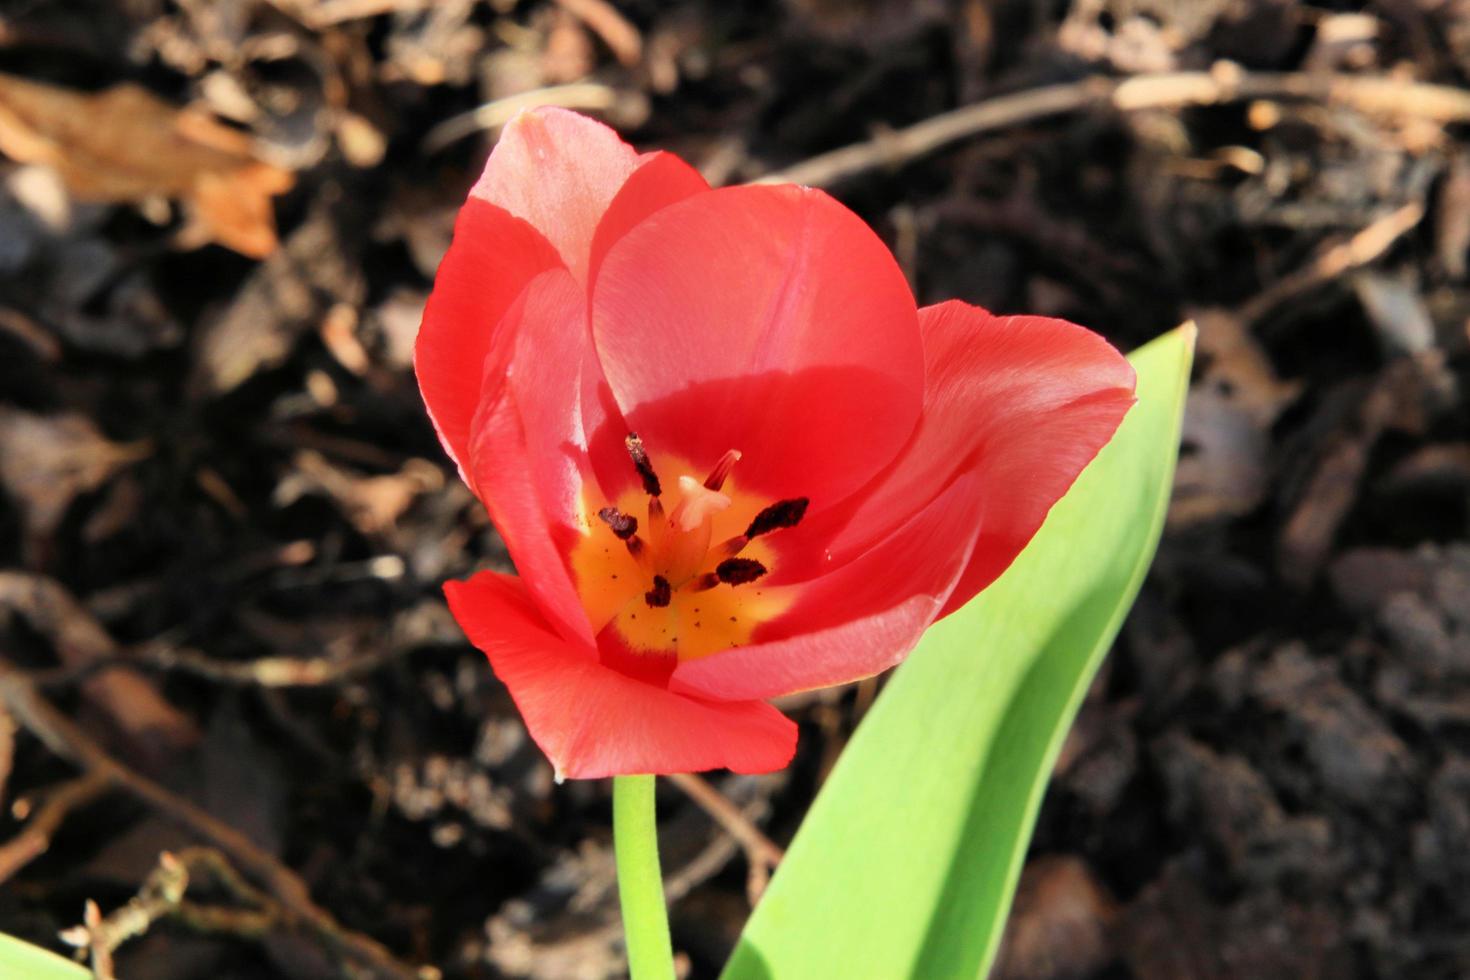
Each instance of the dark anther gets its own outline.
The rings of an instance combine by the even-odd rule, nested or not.
[[[732,558],[722,561],[716,568],[716,575],[719,581],[732,585],[738,585],[751,582],[766,574],[767,570],[763,564],[756,560],[745,558]]]
[[[645,593],[645,600],[649,606],[658,608],[670,606],[672,592],[670,584],[666,578],[656,575],[653,580],[653,588]]]
[[[776,530],[794,527],[803,519],[809,504],[809,498],[802,497],[778,501],[761,510],[754,518],[745,532],[745,537],[750,538]]]
[[[629,433],[625,439],[625,445],[631,459],[642,481],[645,492],[650,496],[657,497],[661,495],[661,484],[653,468],[641,439],[636,433]]]
[[[614,507],[606,507],[598,511],[598,517],[608,524],[615,536],[621,540],[626,541],[636,534],[638,527],[637,519],[620,511]]]

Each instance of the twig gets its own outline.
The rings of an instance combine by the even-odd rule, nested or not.
[[[561,7],[586,25],[604,41],[620,63],[627,67],[635,66],[641,61],[643,45],[642,38],[637,28],[612,5],[605,0],[555,0]]]
[[[13,767],[15,744],[16,724],[9,712],[0,704],[0,805],[4,802],[6,790]]]
[[[7,881],[33,860],[46,853],[58,829],[72,811],[90,803],[112,787],[113,782],[106,774],[90,771],[61,785],[49,793],[41,807],[19,833],[0,847],[0,883]]]
[[[467,112],[455,115],[435,125],[424,137],[421,144],[425,153],[434,153],[459,140],[476,132],[497,128],[507,123],[520,111],[541,106],[558,106],[563,108],[593,111],[604,111],[613,107],[618,99],[617,91],[605,85],[594,83],[574,83],[541,88],[496,99]]]
[[[87,670],[96,661],[113,661],[121,651],[102,625],[58,582],[51,578],[14,571],[0,571],[0,608],[12,608],[25,617],[33,627],[51,640],[59,660],[68,668]],[[198,732],[188,717],[171,705],[137,671],[123,667],[87,677],[82,693],[110,718],[135,746],[180,748],[197,740]]]
[[[289,917],[279,903],[247,883],[220,852],[206,847],[189,847],[175,854],[163,852],[138,894],[123,907],[104,918],[94,900],[85,903],[83,924],[64,931],[60,937],[73,946],[87,951],[97,978],[111,978],[113,973],[112,954],[127,940],[143,935],[159,918],[173,918],[198,931],[223,933],[250,938],[263,937]],[[202,878],[208,878],[246,906],[238,909],[186,902],[186,892]]]
[[[7,705],[19,723],[60,756],[111,781],[229,855],[247,875],[265,886],[291,916],[322,936],[337,953],[364,966],[378,976],[410,980],[438,974],[430,968],[417,969],[397,960],[383,945],[365,935],[346,929],[312,900],[306,883],[294,872],[236,830],[189,801],[117,761],[39,694],[30,679],[7,664],[0,663],[0,701]]]
[[[322,686],[370,673],[410,649],[407,645],[381,648],[349,659],[306,658],[271,656],[245,661],[227,661],[211,658],[196,650],[149,643],[137,650],[135,662],[166,670],[176,670],[222,683],[277,688]]]
[[[189,872],[185,865],[168,852],[163,852],[137,895],[121,908],[104,918],[95,902],[88,899],[85,907],[83,924],[65,931],[60,935],[64,941],[89,953],[94,976],[99,980],[114,980],[112,953],[127,940],[143,935],[154,922],[176,909],[189,883]]]
[[[1406,116],[1444,123],[1470,120],[1470,90],[1408,81],[1391,77],[1336,74],[1250,73],[1229,62],[1220,62],[1209,72],[1181,72],[1140,75],[1121,80],[1102,76],[1000,96],[940,114],[905,128],[877,135],[872,139],[825,153],[761,178],[760,183],[793,183],[824,187],[878,167],[895,167],[957,141],[991,131],[1085,109],[1109,108],[1121,112],[1215,104],[1257,99],[1310,101],[1350,108],[1364,113]]]
[[[701,777],[691,773],[671,774],[670,779],[721,826],[744,849],[750,870],[748,889],[752,906],[763,891],[771,873],[784,857],[784,851],[772,841],[742,813],[738,807]]]
[[[1251,323],[1262,319],[1272,310],[1287,300],[1332,281],[1351,270],[1369,264],[1384,254],[1399,239],[1417,226],[1425,215],[1424,206],[1418,202],[1411,202],[1372,222],[1345,240],[1335,241],[1321,248],[1309,263],[1276,281],[1239,308],[1236,312],[1243,322]]]
[[[429,8],[434,0],[319,0],[315,3],[287,2],[280,0],[272,0],[273,5],[296,17],[308,27],[318,30],[346,22],[374,17],[387,13],[415,13]]]

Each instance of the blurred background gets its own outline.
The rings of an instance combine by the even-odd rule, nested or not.
[[[554,785],[504,691],[446,614],[438,583],[507,560],[495,534],[437,446],[410,375],[411,342],[455,213],[501,125],[521,106],[550,102],[597,114],[641,147],[674,149],[719,185],[777,175],[829,188],[889,241],[922,303],[957,297],[1000,311],[1059,315],[1096,328],[1126,350],[1193,316],[1201,343],[1170,525],[1153,572],[1068,741],[1042,813],[999,978],[1446,978],[1470,976],[1470,432],[1465,390],[1470,309],[1470,4],[1460,0],[1294,3],[1265,0],[768,0],[750,3],[583,0],[5,0],[0,13],[0,929],[60,949],[57,932],[83,924],[125,978],[393,976],[603,978],[622,972],[605,782]],[[828,769],[882,681],[787,700],[803,731],[796,763],[775,775],[666,782],[660,796],[675,944],[692,976],[713,977]]]

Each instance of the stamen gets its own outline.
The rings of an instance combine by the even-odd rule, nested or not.
[[[768,572],[763,564],[753,559],[741,558],[731,558],[723,561],[717,566],[715,574],[719,581],[734,585],[745,584],[754,581]]]
[[[712,491],[719,491],[722,487],[733,467],[742,457],[741,451],[731,449],[726,452],[717,463],[704,482],[703,486]]]
[[[650,562],[650,558],[647,547],[642,539],[636,535],[632,535],[624,541],[629,552],[641,565],[646,567]]]
[[[638,522],[636,518],[623,513],[615,507],[606,507],[598,511],[598,517],[608,524],[614,535],[621,540],[627,541],[635,535],[638,529]]]
[[[640,437],[635,433],[630,432],[625,439],[625,445],[634,466],[642,481],[645,492],[652,497],[657,497],[661,495],[661,485],[658,477],[653,467]]]
[[[702,574],[688,581],[681,587],[681,591],[694,592],[706,591],[715,587],[721,582],[716,572]]]
[[[653,588],[645,593],[645,600],[650,607],[659,608],[670,606],[672,593],[669,581],[660,574],[653,577]]]
[[[698,528],[711,516],[730,507],[732,502],[729,497],[708,486],[708,480],[703,486],[693,478],[686,475],[678,477],[682,498],[670,517],[671,522],[685,532],[691,532]]]
[[[728,539],[712,549],[711,554],[716,557],[725,558],[733,557],[741,552],[750,540],[746,535],[738,535]]]
[[[745,533],[745,537],[752,538],[776,530],[794,527],[802,520],[809,505],[809,499],[804,497],[782,500],[770,505],[759,512],[752,521]]]
[[[647,527],[652,547],[656,553],[662,554],[664,549],[664,542],[667,535],[669,523],[666,518],[664,508],[659,496],[650,496],[648,504]]]

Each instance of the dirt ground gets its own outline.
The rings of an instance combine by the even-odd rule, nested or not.
[[[455,213],[500,124],[529,98],[595,112],[641,146],[675,149],[720,184],[777,174],[830,188],[890,242],[919,297],[1069,317],[1130,348],[1193,316],[1201,348],[1170,524],[1152,575],[1069,740],[1045,805],[998,976],[1009,979],[1470,978],[1470,405],[1466,393],[1470,315],[1470,3],[1459,0],[1300,4],[1262,0],[770,0],[750,3],[577,0],[11,0],[0,7],[0,908],[0,929],[52,946],[85,921],[124,979],[391,976],[597,978],[621,973],[606,782],[554,784],[502,688],[447,615],[438,583],[507,560],[493,530],[435,443],[410,371],[411,339]],[[879,684],[867,683],[783,703],[803,727],[796,763],[775,775],[667,783],[660,792],[675,941],[694,977],[714,977],[772,866]]]

